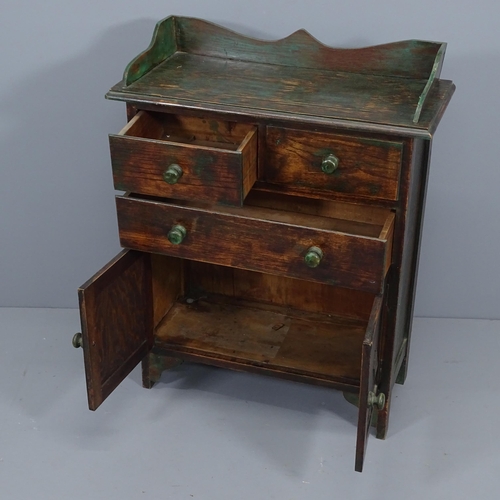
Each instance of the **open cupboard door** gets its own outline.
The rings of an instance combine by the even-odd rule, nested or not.
[[[385,404],[385,395],[382,393],[377,393],[377,389],[379,362],[378,350],[383,296],[377,296],[374,301],[373,307],[362,346],[361,374],[359,398],[359,409],[355,465],[355,471],[362,472],[364,459],[372,416],[375,407],[382,409]]]
[[[84,352],[84,356],[89,408],[94,411],[146,355],[153,345],[153,316],[150,254],[133,251],[122,251],[78,290],[80,306],[82,333],[81,342]]]

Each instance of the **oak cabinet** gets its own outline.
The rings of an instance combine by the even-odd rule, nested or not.
[[[82,330],[73,343],[83,347],[90,409],[96,409],[137,364],[142,361],[144,387],[152,387],[164,370],[183,359],[341,389],[359,408],[355,468],[361,472],[370,423],[374,423],[379,439],[386,435],[394,382],[404,382],[407,368],[420,235],[432,136],[455,88],[452,82],[438,79],[446,44],[413,40],[360,49],[333,49],[322,45],[302,30],[274,43],[253,40],[197,19],[170,17],[158,23],[150,47],[129,64],[122,79],[106,96],[126,103],[129,121],[120,132],[109,137],[115,189],[127,192],[115,198],[122,252],[79,289]]]

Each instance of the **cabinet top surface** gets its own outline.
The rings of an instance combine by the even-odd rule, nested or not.
[[[222,112],[259,118],[307,121],[344,127],[419,136],[430,136],[434,131],[454,90],[453,82],[439,79],[446,44],[414,40],[358,49],[336,49],[325,46],[302,29],[286,38],[272,42],[254,40],[204,21],[189,18],[169,17],[158,23],[150,46],[127,66],[123,80],[108,92],[107,98],[139,104],[144,103]]]

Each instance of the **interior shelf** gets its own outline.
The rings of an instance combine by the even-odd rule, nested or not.
[[[285,307],[247,301],[219,295],[207,295],[195,300],[184,297],[177,300],[157,327],[155,336],[157,348],[180,357],[201,356],[233,363],[233,368],[260,368],[297,376],[313,377],[324,385],[346,385],[347,390],[360,387],[361,348],[368,321],[358,319],[298,311]]]

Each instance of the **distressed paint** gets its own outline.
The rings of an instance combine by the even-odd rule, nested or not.
[[[410,40],[363,48],[337,49],[324,45],[305,30],[301,29],[280,40],[268,41],[254,39],[199,19],[176,17],[177,41],[180,50],[191,53],[236,60],[286,66],[297,66],[314,69],[326,69],[330,71],[343,71],[367,74],[388,75],[419,79],[426,78],[431,70],[437,52],[442,45],[438,43],[416,40]],[[293,79],[289,82],[293,85]]]
[[[197,103],[203,107],[216,106],[260,109],[265,112],[320,117],[332,120],[350,120],[395,127],[418,128],[432,133],[443,104],[442,93],[448,94],[446,103],[453,91],[453,86],[437,79],[447,44],[413,40],[357,49],[336,49],[323,45],[302,29],[279,41],[262,41],[246,37],[204,21],[189,18],[169,17],[158,23],[150,47],[131,62],[125,72],[124,81],[107,94],[109,98],[132,101],[134,96],[140,101],[160,99],[162,104]]]
[[[416,110],[413,119],[413,123],[418,123],[424,104],[429,94],[431,88],[434,83],[435,79],[439,77],[441,72],[442,65],[443,63],[446,44],[442,44],[437,54],[430,74],[426,85],[419,98]]]
[[[175,37],[175,20],[172,16],[161,21],[156,25],[150,45],[147,49],[131,61],[125,70],[123,80],[125,86],[129,85],[143,76],[160,63],[176,52],[177,48]]]

